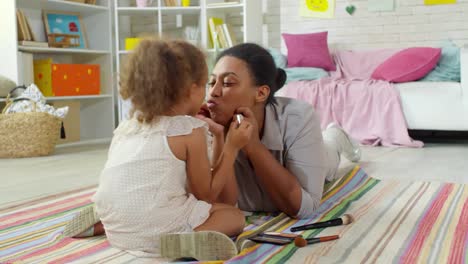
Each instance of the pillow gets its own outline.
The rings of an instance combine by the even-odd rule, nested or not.
[[[397,83],[414,81],[420,79],[426,75],[436,66],[441,54],[441,48],[418,47],[413,48],[409,48],[401,51],[392,56],[377,67],[374,71],[371,77],[375,79],[384,80]]]
[[[314,80],[329,76],[327,71],[324,70],[320,68],[302,67],[297,67],[295,68],[286,68],[285,71],[287,75],[287,78],[286,83],[292,82],[293,81],[310,80]]]
[[[272,48],[268,49],[268,50],[272,56],[275,62],[277,68],[285,68],[287,65],[287,60],[286,56],[282,54],[280,50]]]
[[[327,40],[328,32],[319,32],[321,33],[301,34],[282,34],[283,37],[288,50],[287,59],[288,63],[288,67],[312,67],[321,68],[330,71],[335,71],[336,67],[330,55]]]
[[[16,87],[16,83],[9,79],[0,75],[0,97],[6,97],[13,88]]]
[[[457,82],[461,82],[460,69],[460,48],[450,41],[447,41],[442,44],[442,50],[441,57],[435,69],[434,69],[420,81]]]

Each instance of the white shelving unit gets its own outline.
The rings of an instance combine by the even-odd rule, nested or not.
[[[0,73],[22,85],[21,73],[24,68],[18,54],[22,52],[33,54],[33,59],[52,58],[54,63],[95,64],[100,65],[100,95],[65,96],[47,97],[47,102],[66,101],[78,101],[80,106],[79,113],[80,121],[80,143],[85,143],[105,140],[109,140],[115,127],[114,81],[115,77],[113,68],[112,13],[111,1],[105,0],[97,0],[96,5],[84,4],[62,0],[10,0],[1,2],[2,15],[0,19],[0,27],[7,30],[0,30],[0,48],[5,55],[4,59],[9,62],[0,64]],[[17,40],[16,15],[16,9],[21,9],[27,18],[38,41],[47,41],[42,18],[43,10],[80,13],[88,41],[88,48],[84,49],[19,46]],[[5,99],[0,99],[0,108],[5,104]]]
[[[79,53],[86,54],[111,54],[111,50],[98,50],[84,49],[62,48],[52,48],[38,47],[22,46],[18,46],[18,50],[21,51],[35,53],[52,53],[61,54],[59,53],[66,54],[81,54]]]
[[[99,99],[105,99],[114,97],[112,96],[114,95],[109,95],[103,94],[105,95],[93,95],[73,96],[62,96],[50,97],[46,97],[46,100],[49,101],[60,101],[79,100]],[[0,98],[0,102],[6,102],[6,98]]]
[[[212,60],[215,55],[215,51],[211,46],[209,39],[208,22],[210,17],[216,17],[221,18],[234,29],[236,37],[238,43],[247,42],[262,43],[262,34],[263,18],[259,14],[262,9],[262,0],[243,0],[237,1],[232,4],[227,4],[222,0],[191,0],[191,5],[188,7],[170,7],[164,6],[164,0],[154,0],[152,5],[147,7],[135,7],[135,0],[114,0],[115,36],[115,47],[117,51],[116,61],[117,72],[120,72],[121,61],[130,51],[125,50],[125,38],[134,37],[151,34],[172,38],[184,38],[183,34],[183,30],[186,26],[197,27],[200,29],[196,43],[207,52],[209,59]],[[126,119],[129,108],[129,104],[118,99],[119,111],[119,120]]]

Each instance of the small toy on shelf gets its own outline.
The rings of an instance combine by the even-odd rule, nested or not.
[[[68,34],[62,34],[55,33],[51,34],[48,34],[49,47],[69,48],[71,47],[75,48],[76,47],[80,47],[80,36],[76,35]]]
[[[143,38],[125,38],[125,50],[130,51],[134,49],[142,39]]]

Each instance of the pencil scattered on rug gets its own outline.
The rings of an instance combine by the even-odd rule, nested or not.
[[[293,220],[281,214],[266,224],[278,222],[268,230],[279,232],[289,232],[289,227],[340,217],[345,213],[353,215],[355,221],[350,225],[305,231],[302,236],[308,237],[338,234],[342,237],[334,241],[298,248],[293,245],[281,246],[262,244],[246,249],[226,263],[282,263],[286,261],[293,263],[373,263],[386,263],[390,262],[405,263],[467,263],[468,213],[468,192],[465,185],[445,183],[382,181],[368,177],[362,169],[357,167],[344,177],[326,188],[321,206],[314,216],[306,220]],[[140,262],[134,256],[110,247],[104,236],[83,239],[59,238],[65,224],[83,207],[91,205],[90,198],[96,189],[87,189],[48,199],[0,211],[0,263],[12,263],[16,261],[26,263],[133,263]],[[257,226],[250,224],[239,240],[257,231]],[[264,221],[272,216],[260,216]]]

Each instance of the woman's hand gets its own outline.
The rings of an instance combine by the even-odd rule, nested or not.
[[[250,152],[256,148],[260,144],[262,144],[260,139],[258,122],[257,121],[252,111],[247,107],[241,107],[236,110],[237,115],[238,114],[242,114],[244,118],[244,120],[250,123],[252,127],[252,136],[251,136],[249,141],[245,147],[243,149],[248,156]]]
[[[244,147],[250,140],[252,135],[253,127],[248,121],[244,120],[239,124],[238,125],[236,120],[232,120],[227,136],[225,146],[232,149],[234,151],[238,151]]]
[[[224,126],[221,125],[215,122],[210,118],[210,114],[209,112],[206,104],[203,104],[199,112],[195,117],[209,124],[209,131],[216,137],[223,137],[224,135]]]

